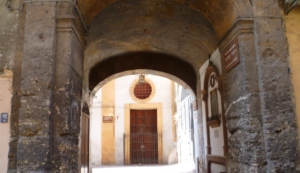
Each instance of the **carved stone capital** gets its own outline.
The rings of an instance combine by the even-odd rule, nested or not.
[[[56,22],[57,20],[56,31],[59,32],[73,32],[77,38],[80,43],[83,49],[87,44],[84,35],[84,30],[81,24],[77,19],[75,16],[70,15],[68,16],[63,16],[57,17]]]
[[[234,24],[223,37],[224,38],[221,38],[218,44],[220,52],[223,52],[226,47],[240,34],[243,33],[254,33],[254,20],[251,18],[240,18],[239,20],[238,18]]]

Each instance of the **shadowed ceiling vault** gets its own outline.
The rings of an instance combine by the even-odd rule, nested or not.
[[[228,30],[233,24],[237,18],[247,18],[252,17],[252,7],[249,0],[173,0],[198,12],[204,15],[211,23],[215,29],[218,37],[221,38]],[[79,6],[82,11],[86,22],[89,26],[93,18],[101,11],[110,5],[118,1],[125,6],[131,2],[127,0],[78,0]],[[153,4],[160,5],[164,5],[167,9],[172,10],[172,5],[168,1],[148,0]]]

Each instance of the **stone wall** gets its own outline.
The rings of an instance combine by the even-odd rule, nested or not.
[[[16,52],[17,43],[17,39],[19,12],[18,10],[8,10],[6,7],[7,0],[0,0],[0,14],[1,18],[0,25],[0,41],[1,39],[0,46],[0,73],[3,73],[5,68],[6,69],[12,70],[14,64],[14,60]],[[13,6],[18,6],[19,1],[15,1],[10,5]]]
[[[229,172],[295,172],[297,165],[296,161],[298,157],[296,150],[297,127],[295,121],[295,114],[293,111],[290,92],[290,84],[287,61],[287,56],[282,22],[283,18],[281,11],[277,2],[269,1],[253,1],[254,16],[256,16],[253,21],[238,22],[235,26],[239,26],[239,31],[237,32],[234,25],[225,39],[221,43],[221,51],[235,38],[239,40],[240,64],[235,67],[224,75],[224,92],[226,115],[228,120],[227,127],[231,135],[228,140],[229,146],[229,164],[227,168]]]

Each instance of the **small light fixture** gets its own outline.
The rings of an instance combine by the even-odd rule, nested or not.
[[[139,78],[139,83],[142,84],[145,82],[145,76],[141,74]]]

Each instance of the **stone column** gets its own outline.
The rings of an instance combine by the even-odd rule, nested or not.
[[[261,107],[259,94],[258,71],[256,64],[254,41],[254,35],[253,31],[254,23],[252,19],[239,19],[229,31],[227,35],[220,41],[220,51],[222,55],[223,73],[224,77],[223,81],[224,103],[225,114],[227,121],[227,128],[230,134],[228,138],[228,144],[229,148],[227,156],[227,172],[233,173],[250,172],[258,172],[260,173],[265,172],[265,165],[266,161],[265,156],[264,133],[263,134]],[[239,47],[239,53],[240,63],[229,71],[225,73],[224,60],[224,49],[236,39],[238,39]]]
[[[52,172],[79,172],[80,166],[80,145],[81,119],[82,105],[83,71],[83,57],[85,42],[83,34],[84,32],[82,24],[74,11],[74,5],[66,2],[58,2],[57,27],[57,38],[55,71],[54,102],[54,112],[52,122],[52,143],[51,164]]]
[[[22,76],[21,88],[22,94],[20,101],[21,105],[19,113],[19,137],[17,147],[17,172],[78,172],[80,167],[80,131],[82,88],[83,86],[82,76],[83,68],[83,54],[85,43],[83,34],[84,28],[77,14],[74,10],[74,4],[67,2],[36,2],[32,5],[28,5],[26,12],[23,53]],[[11,172],[15,171],[11,168]]]
[[[296,145],[297,129],[296,122],[296,117],[292,107],[292,102],[290,92],[291,83],[289,75],[289,71],[287,63],[287,59],[288,55],[287,50],[285,34],[283,30],[283,13],[277,1],[269,0],[253,0],[254,18],[255,52],[256,50],[256,61],[258,68],[258,78],[260,93],[261,111],[263,116],[262,121],[263,131],[265,136],[264,140],[266,151],[266,172],[282,172],[287,173],[296,172],[296,167],[299,167],[300,165],[296,165],[297,158]]]
[[[236,37],[239,43],[240,63],[228,72],[224,72],[224,95],[225,113],[227,120],[227,127],[231,135],[228,139],[229,146],[228,161],[228,172],[234,173],[245,172],[296,172],[296,144],[297,128],[290,95],[290,82],[288,72],[286,45],[283,31],[281,11],[277,2],[270,0],[263,1],[253,0],[254,19],[239,19],[227,34],[220,42],[220,49],[223,55],[224,50]]]
[[[202,112],[203,107],[202,106],[201,84],[200,75],[198,75],[197,78],[197,95],[195,99],[196,99],[197,109],[197,119],[198,129],[194,129],[194,133],[197,133],[199,140],[197,144],[194,144],[199,146],[199,158],[194,162],[197,162],[198,163],[194,165],[197,165],[196,169],[198,169],[200,166],[199,173],[203,173],[207,170],[205,162],[206,159],[205,154],[206,146],[205,148],[204,135],[204,126],[203,124],[207,122],[203,122],[203,117],[205,114],[203,116]]]
[[[47,2],[43,3],[39,2],[35,2],[33,6],[28,6],[26,12],[23,53],[22,76],[21,88],[22,94],[20,101],[21,103],[19,114],[19,136],[17,150],[17,172],[33,172],[37,171],[46,172],[50,172],[50,157],[51,149],[50,145],[51,125],[51,120],[53,100],[54,72],[55,63],[56,29],[56,3],[52,2]]]

